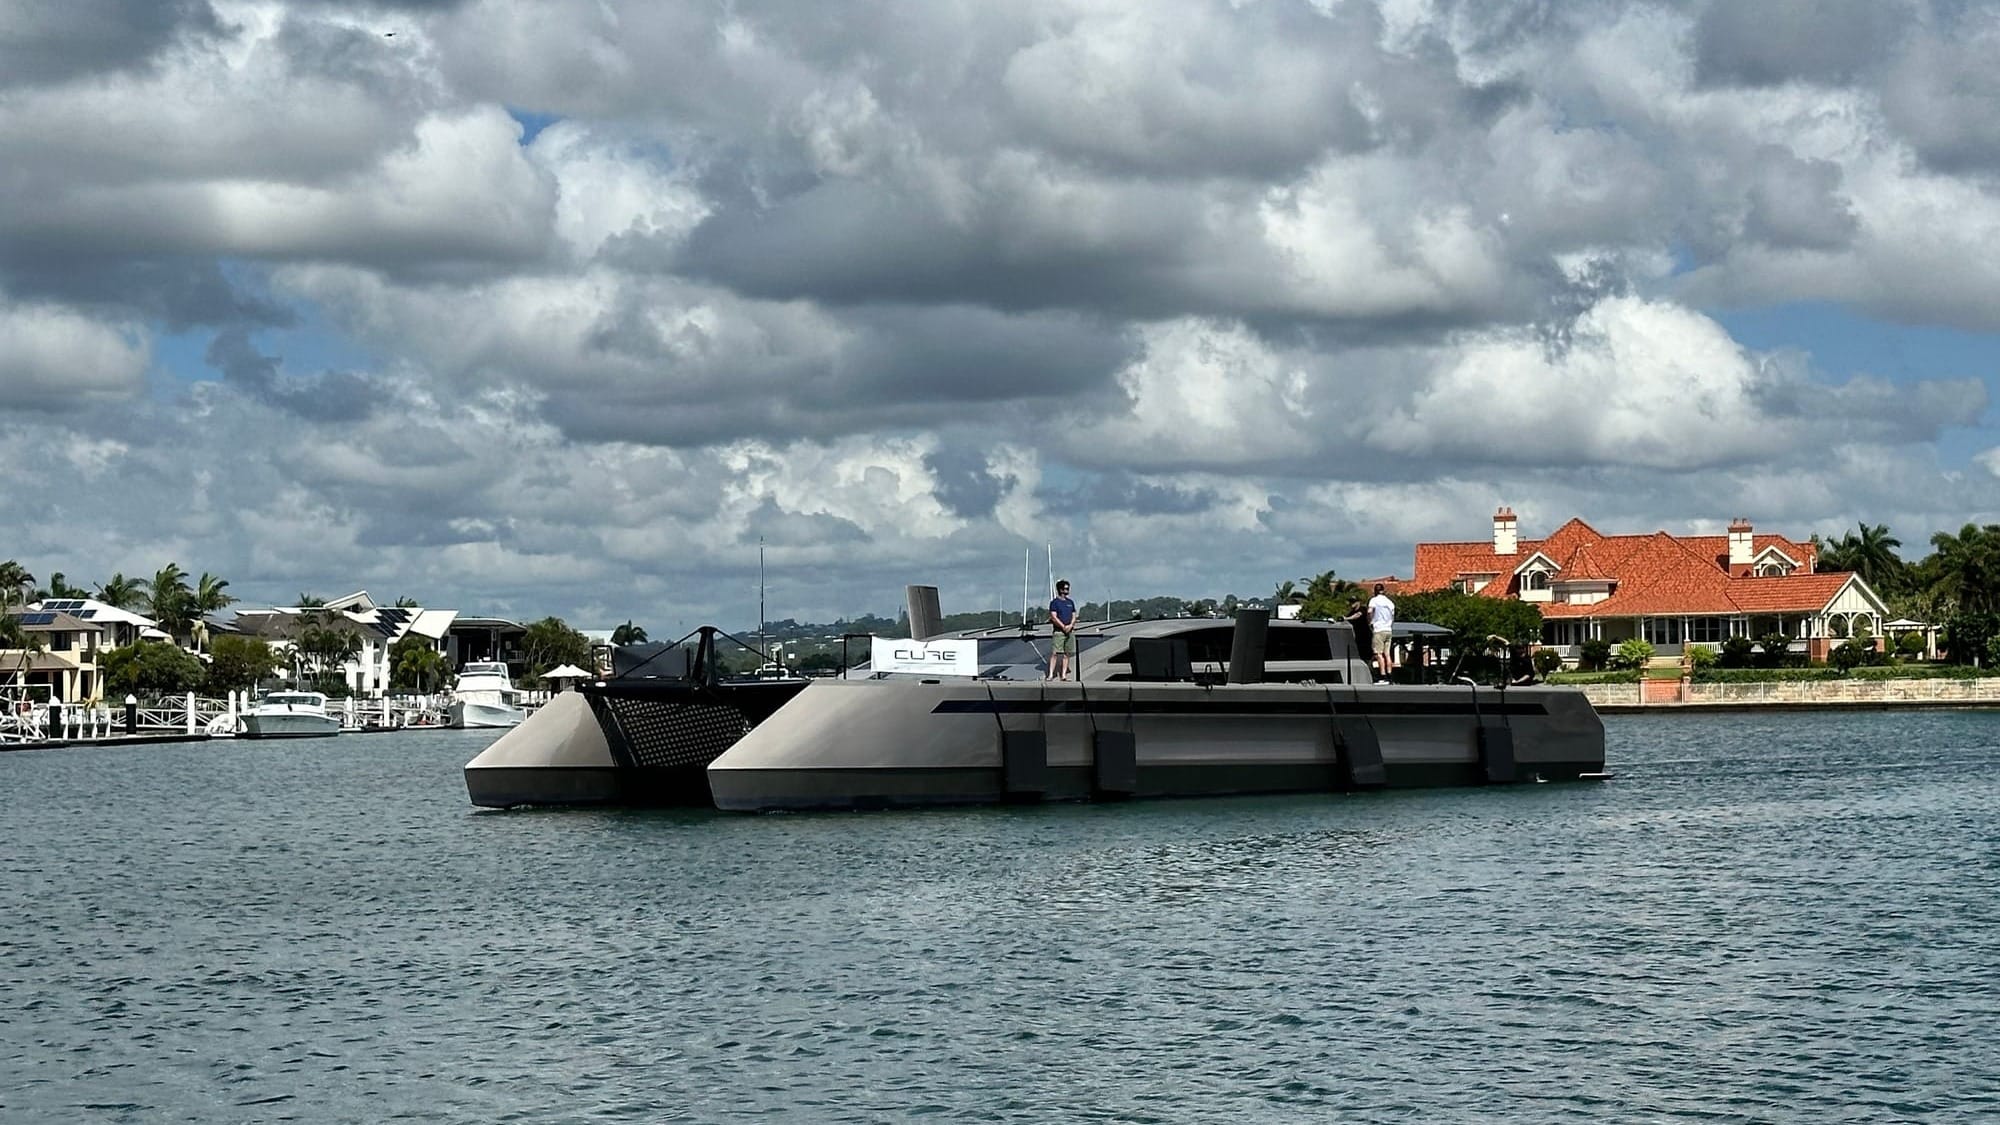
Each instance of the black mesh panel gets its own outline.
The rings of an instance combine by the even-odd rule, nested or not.
[[[725,704],[710,702],[677,702],[611,697],[599,697],[614,719],[630,764],[642,767],[672,767],[705,766],[746,734],[749,726],[741,711]]]

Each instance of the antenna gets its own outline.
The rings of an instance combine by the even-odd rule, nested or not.
[[[760,657],[767,657],[766,621],[765,592],[765,544],[764,537],[760,535],[759,542],[759,625],[758,634]]]
[[[1031,548],[1024,547],[1024,562],[1022,596],[1021,627],[1024,632],[1030,628],[1028,612],[1030,579]]]

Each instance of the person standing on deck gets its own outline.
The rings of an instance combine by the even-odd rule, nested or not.
[[[1051,653],[1048,678],[1058,680],[1068,678],[1074,658],[1075,648],[1074,630],[1076,619],[1076,606],[1070,595],[1070,585],[1067,580],[1058,580],[1055,587],[1056,595],[1049,604],[1049,619],[1053,629]]]
[[[1368,606],[1375,660],[1379,675],[1386,680],[1392,671],[1391,643],[1395,616],[1395,603],[1386,595],[1384,583],[1376,583]]]
[[[1372,639],[1372,631],[1368,606],[1357,597],[1350,600],[1347,614],[1341,619],[1350,625],[1357,650],[1366,664],[1371,668],[1377,666]]]

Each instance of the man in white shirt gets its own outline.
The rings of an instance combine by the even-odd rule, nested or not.
[[[1392,669],[1391,656],[1391,643],[1395,613],[1395,603],[1386,595],[1384,583],[1377,583],[1368,606],[1375,661],[1379,676],[1386,681]]]

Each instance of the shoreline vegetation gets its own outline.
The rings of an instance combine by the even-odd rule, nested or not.
[[[1832,540],[1813,539],[1821,571],[1853,571],[1880,593],[1897,616],[1937,626],[1941,660],[1916,663],[1923,646],[1916,634],[1848,638],[1828,655],[1828,663],[1802,667],[1783,637],[1734,637],[1712,648],[1691,644],[1691,679],[1697,684],[1839,677],[1982,676],[2000,662],[2000,524],[1972,524],[1930,537],[1931,554],[1905,562],[1885,524],[1864,524]],[[91,588],[71,584],[62,572],[51,573],[46,588],[18,560],[0,560],[0,654],[32,654],[37,638],[20,627],[18,609],[48,598],[90,598],[151,616],[176,648],[208,663],[228,665],[227,683],[269,675],[270,652],[231,652],[227,632],[210,636],[207,618],[237,603],[227,580],[205,571],[196,579],[171,562],[147,580],[117,574]],[[1474,674],[1498,675],[1500,662],[1486,652],[1495,638],[1528,650],[1542,644],[1542,614],[1530,603],[1440,590],[1398,595],[1398,618],[1448,629],[1450,646],[1471,655]],[[1082,603],[1078,616],[1083,623],[1162,617],[1231,617],[1242,606],[1296,605],[1301,619],[1336,620],[1368,587],[1329,571],[1279,583],[1268,596],[1210,598],[1163,595]],[[843,658],[860,660],[853,638],[908,636],[907,620],[865,614],[828,623],[803,623],[789,617],[765,622],[760,632],[740,631],[764,649],[724,654],[725,669],[749,672],[770,659],[804,672],[836,672]],[[1613,683],[1646,678],[1679,679],[1678,667],[1655,668],[1652,647],[1641,639],[1612,648],[1603,642],[1586,643],[1580,668],[1565,672],[1551,650],[1534,651],[1535,672],[1559,683]],[[544,668],[587,655],[588,641],[553,615],[530,625],[529,645]],[[291,646],[308,679],[320,679],[345,656],[339,630],[323,630]],[[943,630],[1005,627],[1022,625],[1018,611],[997,608],[945,615]],[[446,673],[421,654],[393,653],[398,684],[434,686]],[[613,643],[645,641],[646,630],[629,619],[613,633]],[[143,664],[164,666],[172,654],[153,653]],[[6,655],[0,655],[0,686],[11,679]],[[1030,602],[1028,623],[1040,624],[1037,602]],[[300,607],[324,603],[301,593]]]

